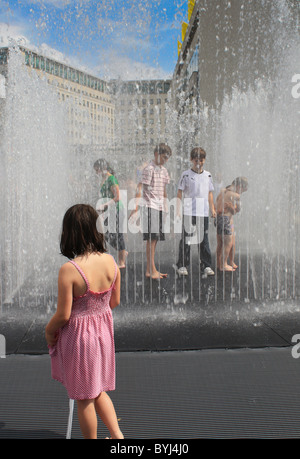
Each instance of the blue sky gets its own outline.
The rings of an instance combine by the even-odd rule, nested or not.
[[[8,37],[13,37],[30,47],[34,47],[62,60],[67,60],[74,65],[83,67],[102,77],[121,77],[125,79],[138,78],[167,78],[172,75],[177,59],[177,40],[181,35],[181,22],[187,20],[187,0],[27,0],[0,0],[0,46],[6,45]]]

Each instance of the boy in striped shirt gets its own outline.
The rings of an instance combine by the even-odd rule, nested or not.
[[[160,279],[168,276],[166,274],[160,273],[155,266],[155,253],[158,240],[165,240],[165,236],[163,230],[163,214],[166,210],[165,205],[165,201],[167,197],[166,186],[170,181],[168,172],[164,165],[172,154],[172,150],[168,145],[161,143],[154,149],[154,158],[143,170],[141,182],[138,186],[136,197],[138,201],[142,194],[145,213],[143,216],[143,240],[146,240],[146,250],[147,266],[145,276],[154,279]],[[136,212],[138,206],[136,206]]]

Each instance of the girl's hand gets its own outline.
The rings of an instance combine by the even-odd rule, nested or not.
[[[55,345],[58,339],[58,334],[56,333],[52,334],[52,333],[47,332],[47,329],[45,332],[45,337],[48,345],[53,346]]]

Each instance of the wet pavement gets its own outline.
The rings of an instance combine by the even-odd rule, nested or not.
[[[117,389],[111,395],[115,403],[123,432],[127,438],[137,439],[254,438],[300,438],[300,400],[297,395],[300,379],[298,353],[293,354],[295,335],[300,334],[299,271],[280,279],[271,273],[273,268],[269,266],[263,276],[258,267],[263,266],[261,259],[253,263],[244,263],[239,272],[222,274],[204,279],[194,271],[193,277],[178,278],[173,268],[168,268],[169,278],[161,281],[139,281],[143,271],[129,266],[122,276],[122,302],[114,312],[117,367]],[[12,304],[5,306],[0,322],[0,333],[6,340],[6,358],[0,359],[0,438],[65,438],[68,416],[68,401],[65,389],[50,377],[50,363],[44,336],[44,328],[55,309],[55,298],[48,295],[46,308],[35,301],[35,306],[20,309]],[[81,438],[75,411],[72,438]],[[99,437],[104,439],[107,433],[100,422]],[[131,288],[127,278],[138,277]],[[292,298],[291,292],[298,294]]]
[[[120,352],[116,354],[116,390],[110,394],[115,406],[121,429],[127,439],[140,440],[149,447],[158,439],[187,443],[189,439],[263,438],[267,439],[300,438],[300,399],[298,395],[300,380],[300,361],[294,358],[289,347],[270,347],[262,349],[213,349],[193,351],[137,352]],[[69,402],[64,387],[50,378],[50,364],[48,355],[28,355],[14,354],[0,360],[0,439],[65,439],[67,430]],[[73,417],[72,439],[81,439],[76,406]],[[101,440],[109,434],[100,420],[97,432]]]
[[[241,304],[237,303],[224,304],[217,303],[203,309],[186,305],[168,306],[164,305],[148,307],[138,306],[133,307],[121,306],[113,312],[115,328],[115,343],[117,352],[214,349],[259,348],[274,346],[278,347],[290,346],[294,335],[300,333],[300,306],[298,300],[290,300],[286,302],[266,302],[262,305],[254,302]],[[40,315],[36,317],[32,315],[7,313],[2,315],[0,323],[0,333],[6,338],[6,354],[42,354],[47,353],[47,346],[44,337],[44,328],[52,315]]]
[[[193,350],[199,349],[282,346],[290,346],[292,335],[300,333],[300,300],[300,271],[286,270],[286,276],[276,274],[276,262],[267,264],[260,258],[249,260],[242,257],[239,269],[233,273],[221,273],[217,270],[215,276],[203,277],[194,262],[193,271],[189,276],[179,277],[170,265],[161,266],[161,272],[168,272],[168,277],[159,281],[142,278],[144,265],[128,265],[127,270],[122,270],[121,303],[114,311],[116,351],[138,351]],[[27,304],[23,307],[17,307],[17,297],[13,304],[5,305],[0,323],[0,333],[6,337],[6,354],[44,354],[47,350],[44,335],[44,327],[56,309],[56,296],[43,293],[32,300],[28,295]],[[18,297],[27,295],[25,289]]]

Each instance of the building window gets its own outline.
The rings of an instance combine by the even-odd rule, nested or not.
[[[167,93],[169,91],[170,87],[170,83],[168,82],[164,82],[164,93]]]
[[[2,51],[0,48],[0,65],[3,64],[7,64],[7,57],[8,51],[6,49],[2,49]],[[25,64],[26,62],[26,53],[25,55]]]
[[[197,72],[199,68],[198,66],[199,56],[199,45],[196,46],[190,61],[187,67],[187,77],[189,80],[193,72]]]

